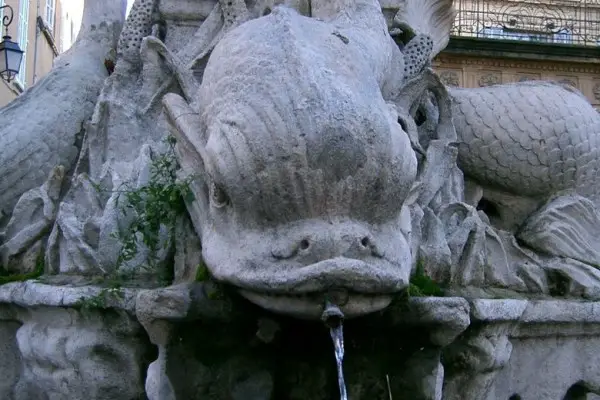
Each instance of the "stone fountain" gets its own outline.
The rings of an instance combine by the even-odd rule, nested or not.
[[[600,116],[577,90],[553,82],[526,82],[475,89],[446,88],[429,66],[447,44],[454,15],[451,0],[136,0],[126,21],[124,0],[85,0],[83,25],[75,46],[57,59],[51,72],[0,112],[0,302],[0,399],[112,399],[418,399],[585,399],[600,394],[600,270],[599,170],[600,166]],[[332,330],[334,350],[321,317]]]

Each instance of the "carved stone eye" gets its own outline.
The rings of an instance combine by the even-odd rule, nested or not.
[[[230,200],[227,194],[223,188],[213,182],[211,185],[211,201],[215,207],[220,208],[230,204]]]

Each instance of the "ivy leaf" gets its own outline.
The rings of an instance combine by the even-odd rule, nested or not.
[[[195,197],[192,191],[190,190],[188,190],[184,192],[184,196],[183,197],[186,203],[190,203],[194,201],[195,199]]]
[[[167,249],[172,245],[173,235],[178,216],[186,212],[184,200],[192,202],[194,198],[189,186],[189,180],[182,182],[177,182],[177,171],[179,165],[175,156],[174,146],[176,142],[175,137],[169,136],[164,141],[169,145],[169,149],[166,153],[155,156],[150,166],[150,179],[145,186],[134,188],[125,184],[126,189],[122,191],[125,204],[117,204],[121,209],[122,214],[131,217],[129,226],[125,228],[119,236],[122,246],[117,263],[117,270],[121,267],[122,263],[133,260],[139,252],[138,243],[145,245],[149,251],[146,258],[147,267],[155,266],[158,257],[157,252],[162,248]],[[162,244],[160,233],[163,226],[170,234],[170,239]]]

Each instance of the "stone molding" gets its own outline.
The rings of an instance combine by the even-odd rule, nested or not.
[[[600,74],[600,66],[585,65],[569,63],[530,61],[517,61],[509,59],[502,59],[480,58],[468,56],[449,55],[443,53],[434,60],[434,66],[437,68],[443,68],[446,66],[457,66],[455,65],[468,66],[519,69],[532,69],[556,72],[580,73],[585,74]]]

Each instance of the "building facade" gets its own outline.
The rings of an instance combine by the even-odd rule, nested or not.
[[[448,48],[437,57],[434,63],[436,70],[447,85],[473,88],[496,84],[532,80],[550,80],[574,86],[582,92],[596,108],[600,110],[600,0],[454,0],[457,14]]]
[[[577,87],[600,111],[600,0],[454,0],[457,15],[448,47],[434,60],[434,67],[446,84],[464,87],[476,87],[527,80],[552,80]],[[7,4],[14,9],[14,19],[7,31],[25,52],[21,71],[13,82],[7,83],[0,80],[0,107],[4,106],[50,71],[55,57],[72,45],[78,35],[84,0],[0,0],[0,5]],[[386,0],[380,0],[385,9]]]
[[[35,83],[51,70],[55,58],[70,46],[73,40],[71,33],[79,29],[81,17],[77,12],[82,13],[76,7],[70,18],[65,18],[72,5],[68,4],[64,7],[67,0],[0,0],[0,5],[10,5],[14,11],[13,20],[8,29],[8,33],[24,52],[21,69],[15,80],[8,83],[0,79],[0,107],[4,106],[14,99],[27,88]],[[83,0],[73,0],[73,3],[83,3]],[[1,13],[9,13],[6,8]]]
[[[69,49],[75,41],[79,32],[83,14],[84,0],[60,0],[61,24],[59,44],[59,48],[61,51],[65,51]]]

